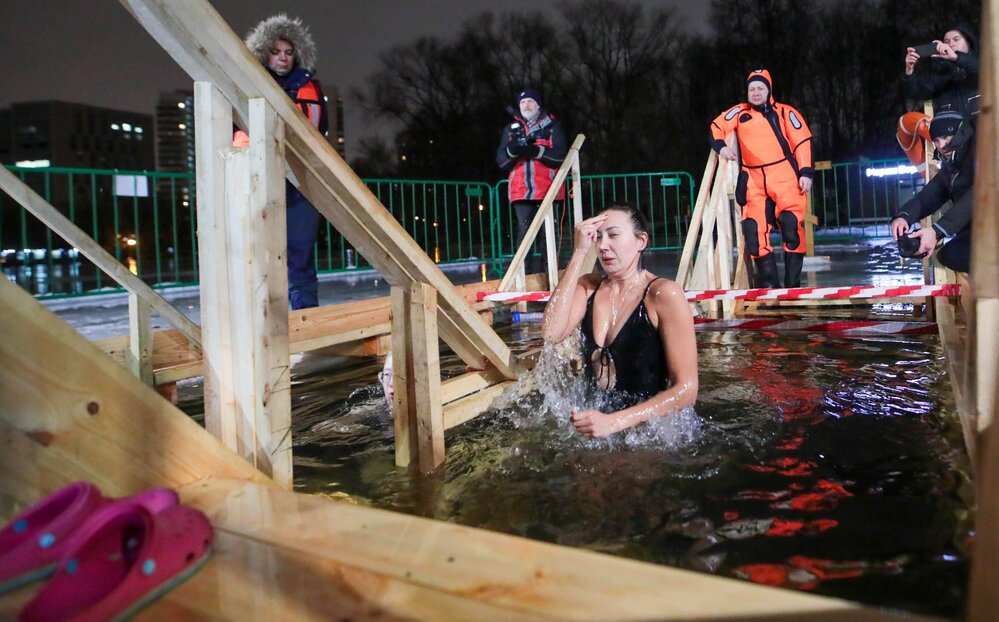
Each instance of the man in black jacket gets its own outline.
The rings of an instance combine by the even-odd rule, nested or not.
[[[966,273],[970,271],[971,231],[975,158],[974,131],[970,122],[957,112],[949,111],[936,115],[930,126],[930,134],[941,161],[941,169],[920,192],[903,206],[890,225],[892,236],[897,240],[901,236],[920,240],[915,256],[923,256],[935,249],[939,240],[951,238],[937,253],[937,260],[943,265],[958,272]],[[908,233],[910,227],[922,219],[938,211],[949,200],[954,204],[933,226]]]

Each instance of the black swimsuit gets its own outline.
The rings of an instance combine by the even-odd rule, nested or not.
[[[609,392],[626,394],[627,401],[633,404],[645,400],[668,387],[668,368],[658,330],[651,324],[644,300],[656,278],[648,284],[640,302],[612,341],[601,348],[596,344],[593,334],[593,303],[596,291],[588,298],[585,315],[581,323],[583,357],[586,376],[595,387],[606,387]],[[595,353],[598,360],[594,362]]]

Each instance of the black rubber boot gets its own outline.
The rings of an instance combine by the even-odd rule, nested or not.
[[[803,253],[789,252],[785,251],[784,255],[785,271],[785,288],[795,288],[801,286],[801,276],[803,261],[805,254]]]
[[[780,287],[776,258],[773,252],[763,257],[754,259],[756,277],[755,288],[775,288]]]

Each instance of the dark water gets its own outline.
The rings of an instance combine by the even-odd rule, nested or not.
[[[566,360],[551,351],[542,356],[535,385],[522,387],[504,406],[447,433],[447,464],[437,473],[425,477],[393,467],[392,422],[374,377],[381,364],[373,358],[335,369],[299,365],[293,389],[296,489],[364,504],[611,554],[850,599],[876,605],[950,617],[961,616],[965,594],[971,496],[966,459],[937,338],[892,336],[867,338],[729,331],[699,333],[700,396],[695,410],[610,440],[583,440],[567,422],[567,410],[580,396],[578,383],[564,372]],[[521,348],[538,344],[536,325],[518,324],[500,330],[507,341]],[[459,371],[457,360],[444,359],[448,374]]]

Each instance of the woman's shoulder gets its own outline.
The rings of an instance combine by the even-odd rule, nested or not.
[[[590,273],[581,276],[578,281],[578,286],[582,288],[589,293],[597,289],[597,288],[604,278],[596,273]]]
[[[673,280],[663,277],[657,276],[649,283],[647,293],[647,298],[651,300],[656,304],[665,304],[671,301],[681,300],[686,304],[686,298],[683,289]]]

